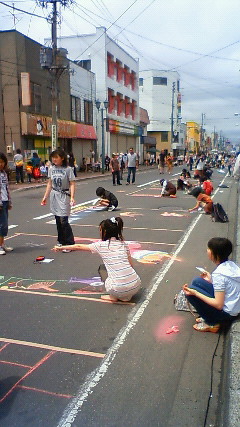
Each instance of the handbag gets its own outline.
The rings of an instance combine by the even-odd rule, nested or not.
[[[15,164],[18,168],[19,167],[23,166],[23,160],[19,160],[15,162]]]
[[[179,292],[175,295],[174,300],[175,309],[179,311],[190,311],[195,317],[196,310],[189,302],[187,299],[185,294],[183,290],[179,290],[181,291]]]

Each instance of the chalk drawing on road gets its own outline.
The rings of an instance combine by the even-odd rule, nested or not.
[[[131,256],[140,263],[145,264],[158,264],[167,259],[170,259],[174,257],[172,255],[167,253],[167,252],[162,251],[142,250],[133,251],[135,250],[131,251]],[[176,258],[175,259],[176,261],[180,261],[180,259]]]
[[[137,216],[143,216],[143,214],[134,212],[123,212],[122,211],[121,216],[126,217],[135,218]]]
[[[104,285],[99,276],[96,276],[87,278],[71,277],[70,279],[62,280],[37,280],[25,278],[18,278],[13,276],[8,279],[6,279],[0,283],[0,290],[8,290],[6,289],[14,290],[37,291],[41,291],[44,293],[57,293],[65,295],[97,294],[101,294],[105,293]]]
[[[166,217],[187,217],[190,215],[186,214],[188,213],[182,214],[175,212],[163,212],[165,213],[161,213],[160,215]]]

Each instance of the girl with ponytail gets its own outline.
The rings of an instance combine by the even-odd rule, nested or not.
[[[123,301],[130,301],[133,295],[137,293],[141,285],[141,280],[133,268],[129,249],[122,236],[123,224],[121,217],[111,217],[113,218],[103,220],[99,226],[101,240],[91,244],[76,244],[69,246],[54,247],[52,251],[59,251],[71,249],[71,251],[78,250],[84,250],[99,254],[105,264],[99,267],[99,271],[101,278],[104,282],[106,291],[109,295],[102,295],[102,299],[112,302]]]

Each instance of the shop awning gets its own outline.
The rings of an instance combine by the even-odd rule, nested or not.
[[[96,139],[96,134],[95,129],[93,126],[84,124],[77,123],[76,128],[76,136],[77,138],[86,139]]]

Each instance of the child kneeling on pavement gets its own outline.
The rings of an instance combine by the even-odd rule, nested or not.
[[[97,203],[96,207],[99,206],[104,208],[105,206],[106,210],[107,210],[111,211],[116,209],[118,205],[118,201],[115,195],[109,191],[104,189],[103,187],[98,187],[96,190],[96,194],[100,199]]]
[[[141,281],[138,275],[134,269],[132,263],[129,249],[122,236],[123,226],[123,220],[119,217],[112,217],[112,218],[104,220],[99,225],[101,240],[98,241],[91,244],[77,244],[70,246],[64,246],[60,247],[56,246],[52,249],[53,251],[72,250],[81,250],[99,254],[103,260],[104,264],[99,267],[99,271],[101,278],[105,283],[105,288],[109,295],[102,295],[101,298],[110,302],[125,301],[130,301],[132,297],[138,292],[141,286]]]

